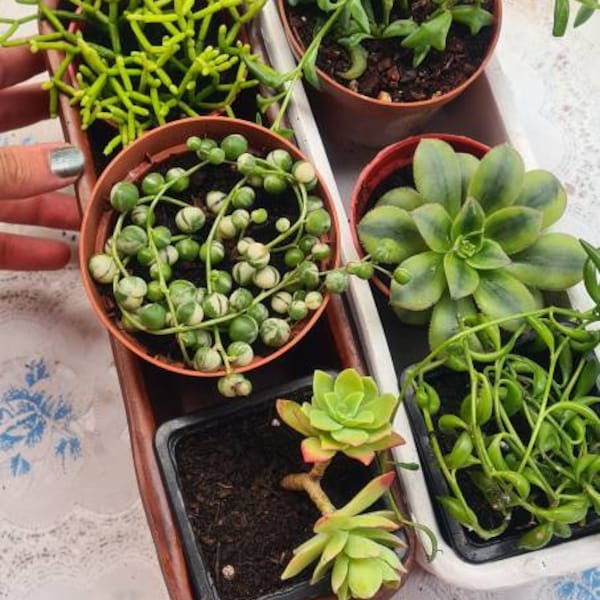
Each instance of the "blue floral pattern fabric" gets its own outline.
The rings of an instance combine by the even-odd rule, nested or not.
[[[557,583],[555,588],[557,600],[600,600],[600,568],[585,570],[578,577],[574,577],[567,580],[561,580]]]
[[[13,477],[26,475],[32,470],[32,461],[29,457],[30,451],[47,436],[52,437],[54,455],[65,465],[68,459],[78,459],[81,453],[81,442],[79,437],[72,429],[73,416],[71,403],[61,395],[55,396],[48,392],[46,385],[53,376],[42,358],[25,364],[22,382],[9,387],[0,397],[0,467],[8,468]]]

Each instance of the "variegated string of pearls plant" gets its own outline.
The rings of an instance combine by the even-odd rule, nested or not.
[[[180,354],[177,358],[194,370],[210,372],[225,371],[217,386],[221,394],[228,397],[248,395],[253,388],[248,378],[234,370],[249,365],[255,358],[254,342],[260,341],[268,348],[278,348],[290,341],[294,326],[323,303],[323,293],[341,293],[346,290],[349,273],[367,279],[374,273],[369,259],[336,268],[323,267],[332,263],[331,235],[332,219],[321,199],[309,193],[318,185],[315,170],[307,160],[295,161],[285,149],[274,149],[264,157],[250,150],[246,138],[239,134],[230,134],[219,142],[209,138],[189,137],[187,147],[199,158],[192,167],[172,166],[162,173],[157,170],[147,173],[139,185],[124,180],[113,185],[109,199],[118,216],[103,252],[95,254],[89,260],[89,273],[98,284],[110,285],[120,314],[120,327],[130,332],[175,337]],[[227,173],[219,189],[202,190],[193,182],[203,170],[210,181],[210,171]],[[282,215],[282,206],[287,206],[287,216]]]

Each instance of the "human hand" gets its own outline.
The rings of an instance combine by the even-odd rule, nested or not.
[[[0,148],[0,222],[33,225],[59,229],[78,230],[80,223],[80,214],[76,200],[73,196],[55,191],[76,181],[84,166],[83,154],[76,148],[62,143],[51,143],[28,146],[11,146]],[[47,93],[37,84],[16,85],[44,70],[43,56],[31,54],[27,47],[0,49],[0,132],[5,132],[49,117],[49,101]],[[29,270],[45,270],[62,268],[69,261],[70,250],[67,244],[58,241],[0,233],[0,269]]]

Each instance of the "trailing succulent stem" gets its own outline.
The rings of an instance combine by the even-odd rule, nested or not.
[[[405,522],[396,509],[364,512],[388,493],[394,478],[393,472],[387,472],[375,478],[342,508],[336,509],[321,487],[321,481],[336,452],[340,451],[368,465],[374,458],[374,449],[385,450],[402,443],[402,439],[391,431],[390,421],[398,399],[388,394],[379,395],[376,385],[370,377],[362,377],[352,369],[347,369],[334,378],[321,370],[314,373],[312,401],[301,406],[291,400],[277,400],[277,411],[284,422],[306,437],[302,444],[304,460],[314,464],[309,472],[287,475],[281,482],[282,488],[294,491],[305,491],[323,516],[317,521],[314,528],[315,536],[294,550],[294,555],[282,575],[282,579],[292,578],[318,559],[311,582],[316,582],[331,570],[331,588],[340,600],[372,598],[382,586],[397,587],[405,570],[394,549],[403,546],[403,542],[393,533]]]
[[[457,332],[458,321],[482,313],[488,320],[499,320],[503,328],[514,331],[523,323],[518,314],[533,311],[542,306],[540,290],[560,291],[572,286],[582,279],[585,253],[575,238],[566,234],[547,231],[563,214],[566,204],[566,192],[553,174],[540,170],[526,172],[520,155],[506,144],[493,148],[480,160],[469,154],[455,152],[451,146],[442,140],[427,138],[418,143],[413,162],[414,187],[397,187],[386,192],[364,216],[358,226],[358,234],[362,245],[372,259],[395,268],[391,284],[390,304],[402,321],[430,323],[429,342],[433,349]],[[477,337],[470,337],[474,352],[485,348]],[[488,333],[492,340],[499,335],[491,326]]]
[[[586,312],[552,306],[492,319],[470,318],[462,321],[458,332],[435,348],[424,360],[409,371],[402,388],[401,398],[412,396],[422,412],[436,459],[448,485],[450,494],[439,499],[449,515],[484,539],[496,537],[507,529],[516,508],[530,514],[533,526],[520,537],[519,545],[527,550],[543,547],[555,536],[570,537],[572,528],[584,523],[590,514],[600,515],[600,398],[597,385],[600,369],[594,350],[600,341],[600,331],[593,327],[600,319],[599,293],[600,252],[582,241],[586,254],[585,285],[596,306]],[[468,392],[457,411],[451,411],[442,403],[430,373],[443,365],[454,367],[458,364],[466,371]],[[482,527],[462,488],[466,477],[478,489],[498,518],[499,526],[491,528]],[[501,341],[495,328],[508,320],[522,323],[507,340]],[[482,351],[474,350],[471,340],[483,335],[495,340],[494,346]],[[445,453],[442,448],[441,437],[451,441],[451,449]],[[525,334],[524,343],[516,345],[517,340]]]

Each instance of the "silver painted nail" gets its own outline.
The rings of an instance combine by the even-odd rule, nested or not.
[[[55,175],[61,178],[70,178],[80,174],[83,170],[85,162],[83,154],[80,149],[74,146],[65,146],[67,147],[58,148],[50,151],[49,156],[49,164],[51,172]]]

